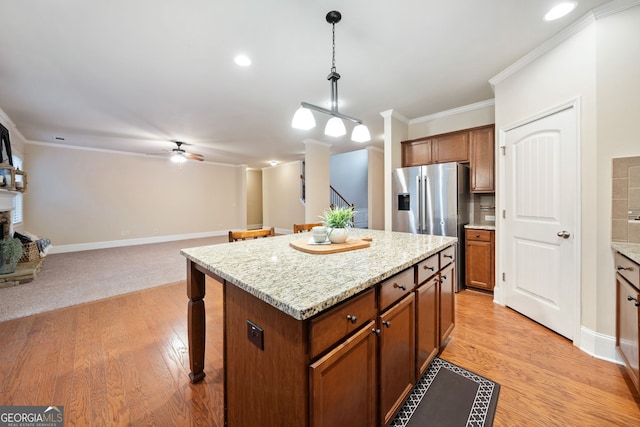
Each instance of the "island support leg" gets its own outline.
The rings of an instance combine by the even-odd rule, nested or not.
[[[205,274],[197,269],[196,264],[187,259],[187,295],[189,299],[188,306],[188,338],[189,346],[190,372],[189,376],[192,383],[196,383],[205,377],[204,369],[204,365],[206,322],[204,299],[205,295]]]

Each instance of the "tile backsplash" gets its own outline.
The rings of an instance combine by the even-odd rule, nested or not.
[[[476,225],[495,225],[495,193],[491,193],[487,194],[472,194],[472,223]],[[490,218],[493,217],[493,220],[486,218]]]
[[[619,242],[640,243],[640,156],[635,157],[619,158],[614,158],[612,162],[612,241]]]

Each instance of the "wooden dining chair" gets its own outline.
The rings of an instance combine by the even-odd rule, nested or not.
[[[247,230],[241,231],[229,231],[229,242],[234,242],[240,240],[244,240],[252,238],[255,239],[259,237],[266,237],[275,236],[274,226],[270,228],[260,229]]]
[[[308,223],[306,224],[293,224],[293,233],[295,234],[307,231],[311,231],[313,227],[317,226],[321,226],[324,224],[320,223]]]

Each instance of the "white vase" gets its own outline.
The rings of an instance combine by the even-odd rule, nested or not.
[[[328,230],[328,234],[330,242],[333,243],[345,243],[348,237],[348,229],[346,228],[333,228]]]

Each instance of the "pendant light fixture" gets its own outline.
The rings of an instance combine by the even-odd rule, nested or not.
[[[331,81],[331,102],[330,109],[323,108],[306,102],[301,102],[301,106],[296,112],[292,121],[292,127],[297,129],[308,130],[315,127],[315,120],[311,111],[312,110],[332,116],[325,126],[325,134],[329,136],[337,137],[345,135],[346,131],[343,119],[357,124],[353,129],[351,140],[358,142],[366,142],[370,140],[370,134],[367,126],[362,124],[362,120],[343,114],[338,111],[338,87],[337,83],[341,76],[336,72],[335,61],[335,24],[341,21],[341,14],[337,11],[330,11],[326,16],[326,21],[332,25],[332,66],[327,79]]]

